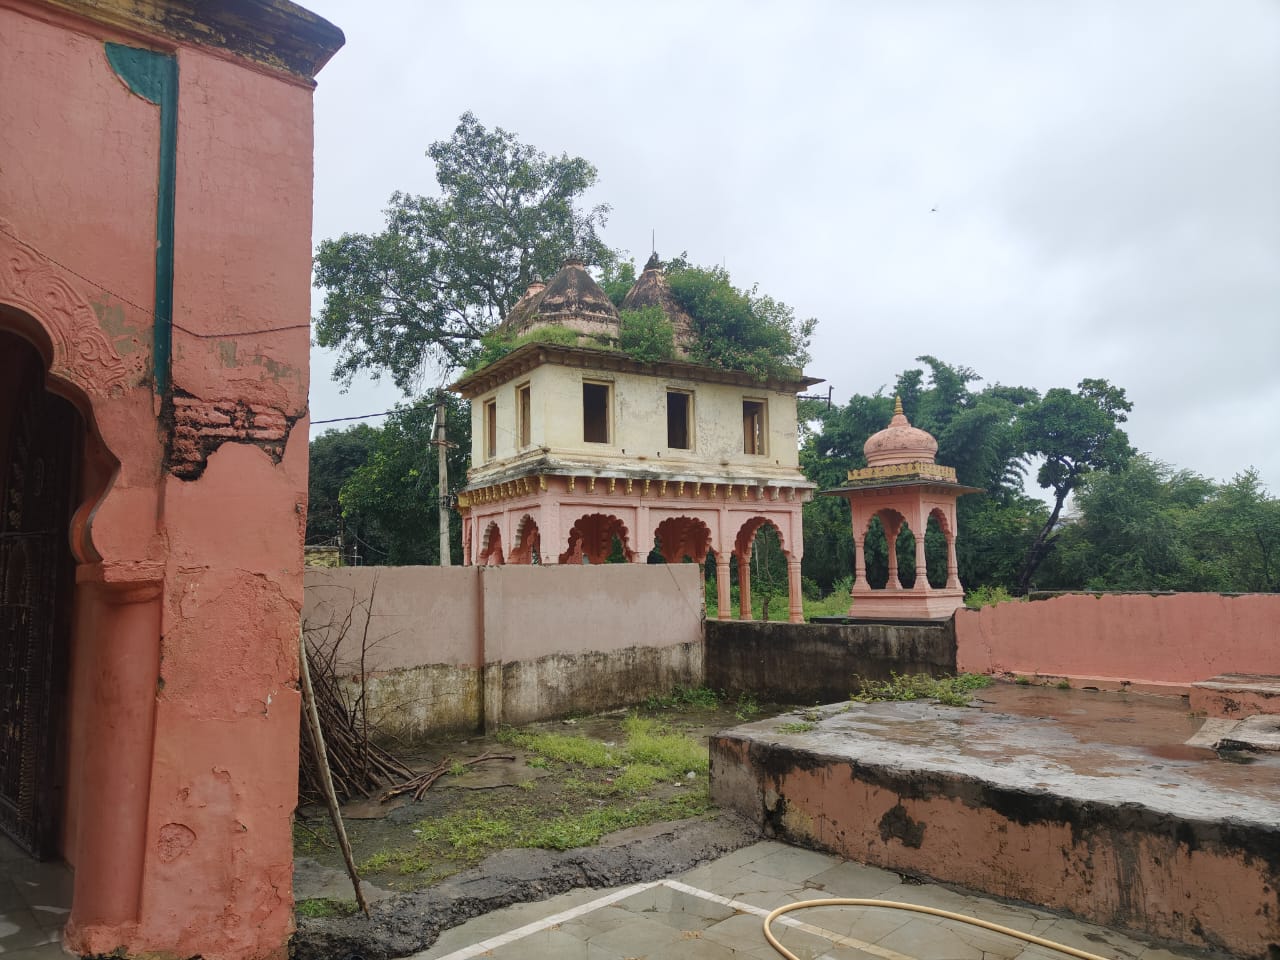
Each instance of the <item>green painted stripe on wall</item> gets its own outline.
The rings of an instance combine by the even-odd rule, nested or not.
[[[156,392],[164,396],[170,390],[174,261],[174,223],[176,199],[176,158],[178,79],[177,61],[175,55],[108,42],[104,44],[108,62],[133,93],[160,107],[160,143],[157,188],[156,247],[153,344],[154,381]]]

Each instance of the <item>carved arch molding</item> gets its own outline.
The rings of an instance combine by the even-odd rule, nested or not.
[[[90,398],[121,396],[127,388],[137,383],[143,362],[140,356],[130,365],[122,358],[99,326],[97,315],[83,295],[65,279],[54,265],[20,240],[11,224],[0,218],[0,301],[27,313],[39,323],[52,344],[51,375],[72,385]]]

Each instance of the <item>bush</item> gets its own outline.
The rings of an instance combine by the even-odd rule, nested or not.
[[[655,305],[637,310],[625,310],[620,312],[619,345],[622,351],[633,359],[642,362],[656,362],[673,358],[675,353],[674,328],[661,309]]]
[[[978,609],[985,606],[1021,599],[1013,597],[1003,586],[995,585],[993,586],[982,586],[968,592],[965,596],[965,606],[972,609]]]

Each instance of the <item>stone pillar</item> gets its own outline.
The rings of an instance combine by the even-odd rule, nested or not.
[[[901,521],[895,521],[891,524],[886,522],[882,516],[882,524],[885,533],[888,558],[888,566],[889,574],[886,586],[887,590],[902,590],[899,577],[896,547],[896,542],[901,525]]]
[[[915,549],[916,577],[912,592],[926,593],[931,589],[927,578],[927,562],[925,546],[925,526],[922,525],[915,537]]]
[[[753,620],[752,611],[750,585],[750,553],[745,556],[739,555],[738,560],[739,585],[740,591],[739,618],[744,621]]]
[[[787,566],[789,594],[789,619],[791,623],[804,623],[801,571],[801,560],[788,557]]]
[[[958,564],[956,550],[956,538],[954,534],[947,537],[947,575],[946,590],[963,590],[962,586],[958,576]]]
[[[728,556],[722,551],[715,554],[716,567],[718,612],[717,619],[722,620],[727,620],[731,618],[730,603],[730,565]]]
[[[869,585],[865,573],[866,564],[863,538],[855,536],[854,542],[855,556],[855,572],[853,582],[853,590],[868,589]]]
[[[83,712],[86,736],[79,794],[83,805],[77,838],[72,841],[75,859],[73,905],[64,936],[67,946],[79,953],[105,952],[112,937],[118,937],[122,925],[137,924],[141,910],[141,889],[147,850],[147,827],[152,773],[157,685],[160,674],[162,580],[103,582],[100,564],[78,568],[79,589],[91,590],[95,624],[94,643],[81,646],[79,653],[88,653],[93,662],[83,674],[92,686],[75,692],[83,700],[73,707]]]

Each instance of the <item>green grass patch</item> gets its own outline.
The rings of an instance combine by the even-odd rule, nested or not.
[[[949,677],[933,677],[926,674],[898,674],[894,671],[888,681],[875,681],[854,677],[858,688],[850,699],[859,702],[890,701],[907,701],[923,699],[932,699],[946,705],[965,706],[972,700],[972,692],[990,685],[992,678],[981,674],[965,674]]]
[[[657,768],[672,777],[682,777],[686,772],[706,773],[709,767],[707,750],[702,744],[686,735],[672,731],[657,720],[641,717],[633,714],[624,721],[624,728],[628,737],[625,754],[628,762]]]
[[[508,729],[500,732],[497,738],[500,742],[527,750],[547,760],[573,764],[590,768],[606,768],[618,765],[619,758],[616,750],[607,746],[604,742],[582,736],[553,733],[537,733]]]
[[[722,699],[721,694],[704,686],[700,687],[682,687],[678,686],[665,696],[654,695],[645,700],[644,707],[650,711],[681,709],[691,709],[714,710],[720,706]]]
[[[296,914],[301,917],[316,918],[333,918],[353,916],[358,911],[358,906],[354,900],[348,900],[328,898],[312,898],[298,901],[295,906]]]
[[[811,731],[816,728],[817,723],[810,721],[804,720],[785,723],[777,728],[779,733],[790,734],[797,734]]]

